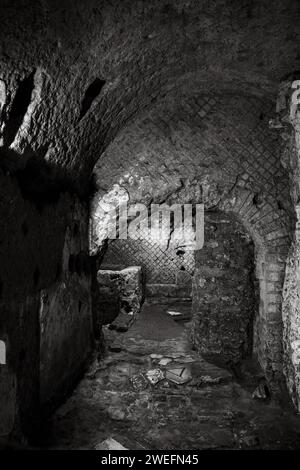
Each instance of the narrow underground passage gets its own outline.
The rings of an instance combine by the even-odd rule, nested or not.
[[[300,263],[299,212],[300,98],[300,59],[297,39],[299,32],[299,0],[276,0],[270,9],[268,0],[159,1],[103,0],[45,2],[8,0],[1,2],[0,65],[0,270],[0,447],[29,446],[45,448],[96,449],[110,446],[112,438],[125,448],[166,449],[299,449],[300,413]],[[204,249],[192,252],[188,247],[119,240],[107,245],[100,232],[106,221],[98,206],[119,200],[131,203],[202,203],[209,209]]]
[[[254,246],[250,237],[235,217],[218,211],[208,211],[205,215],[205,242],[202,249],[194,252],[147,240],[114,240],[97,263],[97,286],[94,292],[94,316],[98,337],[98,346],[93,363],[74,393],[45,425],[43,439],[39,444],[46,448],[91,448],[102,449],[108,446],[130,449],[244,449],[295,447],[298,437],[291,414],[272,397],[268,384],[255,356],[254,324],[258,313],[258,282],[255,276]]]

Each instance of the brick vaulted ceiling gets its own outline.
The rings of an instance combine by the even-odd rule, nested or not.
[[[227,198],[232,196],[236,190],[245,194],[248,201],[244,206],[250,205],[246,219],[251,219],[250,214],[252,210],[261,212],[259,218],[255,217],[252,225],[263,238],[270,232],[275,232],[280,227],[280,237],[289,237],[293,221],[293,211],[289,193],[289,177],[281,162],[282,140],[277,131],[269,128],[268,124],[273,103],[263,98],[246,95],[222,94],[179,95],[177,92],[176,101],[172,95],[165,99],[121,130],[99,159],[94,169],[97,192],[94,196],[91,208],[91,215],[97,228],[97,211],[105,193],[113,195],[113,188],[117,185],[127,192],[130,203],[143,202],[144,204],[168,202],[204,202],[207,209],[219,208]],[[96,251],[98,244],[96,227],[94,240]]]
[[[100,196],[111,189],[114,184],[120,185],[128,191],[132,203],[141,201],[147,203],[164,201],[174,194],[184,193],[184,187],[189,191],[183,195],[186,201],[204,200],[205,194],[197,195],[197,183],[201,185],[203,191],[209,190],[205,202],[210,206],[217,205],[224,194],[236,186],[243,187],[273,200],[276,207],[280,206],[281,210],[288,213],[292,212],[289,191],[288,175],[281,164],[282,140],[276,130],[269,128],[268,124],[272,111],[272,103],[264,99],[246,95],[218,94],[204,94],[189,96],[180,96],[177,92],[176,101],[171,95],[125,127],[108,147],[95,166],[96,181]]]
[[[0,35],[2,47],[0,51],[1,151],[2,160],[11,172],[29,169],[37,176],[32,182],[43,187],[46,181],[65,180],[78,189],[84,188],[94,165],[104,150],[123,126],[144,109],[155,105],[175,89],[210,93],[226,91],[232,93],[253,95],[274,100],[279,82],[286,75],[300,68],[299,42],[300,6],[298,0],[159,0],[155,1],[119,0],[102,1],[98,0],[2,0],[0,5],[1,25]]]

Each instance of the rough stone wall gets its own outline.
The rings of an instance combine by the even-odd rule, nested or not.
[[[254,283],[254,247],[251,239],[244,229],[234,216],[216,212],[206,212],[205,217],[205,239],[203,249],[196,251],[196,261],[195,274],[193,280],[193,316],[192,337],[194,345],[199,352],[211,355],[218,355],[225,360],[237,363],[244,357],[252,354],[253,340],[253,323],[257,313],[257,304]]]
[[[290,251],[286,267],[286,273],[284,285],[283,304],[283,324],[284,368],[288,388],[293,402],[296,408],[300,411],[300,333],[300,293],[299,289],[300,269],[300,248],[299,244],[294,244]]]
[[[0,311],[0,336],[6,346],[6,364],[0,364],[0,437],[9,435],[18,439],[22,439],[24,435],[31,435],[35,428],[38,418],[39,388],[39,294],[28,294],[23,298],[1,302]]]
[[[51,286],[41,291],[40,312],[40,325],[41,329],[40,346],[40,392],[41,406],[52,406],[59,402],[69,392],[84,369],[93,344],[92,333],[91,296],[91,271],[88,248],[88,231],[86,207],[76,202],[66,230],[62,256],[62,272],[59,281]]]
[[[283,296],[283,306],[282,310],[283,328],[284,372],[286,379],[289,392],[295,406],[300,412],[300,313],[299,309],[300,289],[299,278],[300,280],[300,268],[299,264],[300,250],[299,223],[300,179],[300,167],[299,163],[300,151],[300,134],[299,83],[299,74],[294,75],[280,85],[276,109],[277,113],[276,126],[285,143],[284,150],[282,154],[282,163],[288,170],[291,183],[290,187],[291,195],[297,218],[297,222],[294,229],[294,239],[289,251],[287,259]]]
[[[9,166],[23,167],[27,163],[39,173],[38,181],[45,176],[53,182],[58,178],[70,177],[78,188],[82,188],[82,175],[87,176],[104,148],[129,119],[157,99],[181,85],[198,90],[217,89],[252,91],[259,95],[274,92],[279,79],[299,66],[297,43],[299,2],[290,0],[288,9],[285,0],[272,1],[272,16],[268,0],[239,1],[225,0],[183,1],[155,0],[150,2],[134,0],[108,2],[104,0],[65,0],[46,2],[27,0],[3,0],[0,7],[3,20],[0,36],[2,47],[0,58],[1,74],[5,89],[5,105],[3,119],[6,124],[20,83],[34,75],[36,100],[26,117],[23,127],[17,135],[13,132],[5,133],[5,155]],[[104,83],[103,87],[97,87],[90,108],[86,109],[86,92],[97,79]],[[12,152],[6,151],[13,142]]]
[[[30,433],[34,424],[39,400],[39,292],[42,287],[53,283],[60,270],[60,258],[66,224],[66,219],[63,215],[65,209],[69,204],[68,198],[62,198],[55,208],[51,206],[45,207],[41,212],[24,199],[18,187],[17,181],[1,173],[1,200],[0,205],[2,225],[1,232],[0,259],[1,308],[0,323],[0,337],[7,343],[7,365],[1,365],[1,388],[3,392],[0,396],[1,403],[0,410],[1,434],[5,435],[13,432],[17,434],[21,432]]]
[[[121,280],[119,272],[120,271],[101,269],[97,272],[97,283],[93,291],[93,304],[94,320],[96,332],[100,331],[102,326],[113,322],[120,313],[121,305],[120,293],[121,287]]]
[[[41,291],[48,292],[52,302],[47,315],[50,324],[50,317],[62,321],[56,309],[57,303],[53,300],[59,298],[59,287],[66,276],[65,270],[69,268],[62,255],[69,253],[66,248],[67,232],[74,225],[73,218],[77,206],[72,197],[63,193],[57,200],[50,203],[42,203],[39,199],[35,204],[23,197],[17,180],[1,173],[1,192],[0,209],[2,222],[0,252],[0,339],[5,341],[7,348],[7,363],[0,366],[1,387],[0,402],[0,435],[28,436],[33,432],[37,419],[40,399],[39,395],[40,381],[40,344],[45,342],[47,328],[41,332],[40,320],[41,302]],[[56,385],[62,378],[56,374]],[[72,334],[72,330],[68,329],[68,339]],[[86,344],[84,352],[88,350],[90,345]],[[87,228],[87,212],[84,220]],[[80,235],[75,232],[74,241]],[[61,354],[60,359],[64,362],[65,358]],[[65,315],[65,309],[59,313]],[[63,305],[68,308],[67,302]],[[78,288],[78,282],[74,287]]]

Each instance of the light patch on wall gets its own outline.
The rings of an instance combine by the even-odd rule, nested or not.
[[[5,105],[6,101],[6,86],[4,81],[0,79],[0,113],[1,113]]]
[[[4,341],[0,340],[0,364],[5,365],[6,363],[6,346]]]
[[[0,79],[0,146],[3,146],[3,141],[2,134],[4,126],[3,111],[4,108],[6,103],[6,86],[4,81]]]
[[[116,183],[107,193],[96,196],[91,209],[90,238],[90,254],[95,254],[107,238],[109,233],[111,238],[116,238],[116,211],[120,205],[127,205],[129,198],[128,191]],[[127,226],[127,220],[126,222],[126,228]],[[119,224],[119,230],[120,228],[120,222]]]

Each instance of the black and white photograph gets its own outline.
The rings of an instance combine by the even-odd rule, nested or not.
[[[201,466],[205,455],[256,455],[262,451],[300,451],[300,0],[0,0],[0,451],[0,466],[5,468],[1,455],[45,456],[70,455],[92,470],[100,465],[136,468],[142,465]]]

